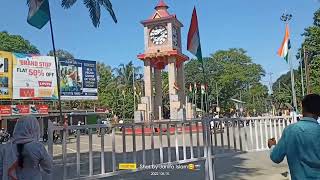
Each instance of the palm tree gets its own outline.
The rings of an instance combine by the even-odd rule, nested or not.
[[[132,108],[133,110],[136,106],[142,95],[143,86],[142,77],[143,77],[141,73],[140,74],[141,67],[135,67],[131,60],[128,64],[121,64],[117,67],[119,68],[114,68],[113,71],[115,77],[116,87],[121,93],[120,94],[121,99],[125,102],[122,106],[123,110],[121,112],[126,115],[122,117],[133,117],[133,113]],[[134,99],[136,100],[134,103]]]
[[[112,7],[110,0],[83,0],[83,4],[88,8],[90,17],[94,26],[94,27],[98,27],[100,23],[101,11],[101,7],[102,7],[108,11],[113,19],[115,23],[117,23],[117,19]],[[72,7],[78,0],[61,0],[61,6],[66,9],[68,9]],[[30,5],[30,0],[27,0],[27,3],[29,7]]]
[[[103,7],[109,12],[115,23],[117,23],[117,19],[113,10],[110,0],[83,0],[84,5],[88,8],[90,16],[91,19],[94,26],[97,27],[98,27],[100,23],[101,11],[101,6]],[[61,0],[61,5],[63,8],[68,9],[72,7],[77,1],[78,0]]]
[[[125,64],[120,64],[118,68],[113,69],[113,70],[115,74],[119,85],[129,89],[133,87],[133,83],[135,80],[135,86],[137,81],[141,80],[142,77],[140,73],[141,67],[135,67],[132,62],[131,60],[128,64],[124,65]],[[134,80],[133,82],[133,78],[135,78]]]

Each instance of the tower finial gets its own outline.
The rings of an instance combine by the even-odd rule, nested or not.
[[[161,8],[163,8],[167,9],[170,7],[163,1],[165,0],[160,0],[156,7],[154,8],[157,10]]]

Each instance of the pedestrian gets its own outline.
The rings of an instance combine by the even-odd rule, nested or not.
[[[270,157],[273,162],[277,163],[281,163],[286,155],[292,180],[313,180],[320,179],[320,127],[317,120],[320,115],[320,96],[315,94],[310,94],[305,97],[302,102],[302,108],[303,118],[296,123],[292,124],[285,128],[282,134],[281,138],[277,144],[274,138],[268,140],[268,146],[271,150]]]
[[[42,180],[41,169],[46,173],[50,174],[52,170],[52,164],[53,164],[51,156],[47,152],[43,144],[39,143],[40,133],[40,129],[38,121],[34,116],[24,116],[19,119],[16,124],[14,130],[12,139],[9,143],[0,147],[0,180]]]

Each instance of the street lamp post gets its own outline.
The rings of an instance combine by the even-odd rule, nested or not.
[[[290,53],[290,48],[288,48],[288,59],[290,67],[291,76],[292,96],[294,111],[297,111],[297,101],[295,87],[294,75],[293,68],[292,59]],[[289,22],[292,18],[292,16],[293,15],[289,14],[284,13],[281,17],[281,21],[283,21],[286,25],[287,26]]]

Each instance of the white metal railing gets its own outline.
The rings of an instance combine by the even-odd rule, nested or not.
[[[258,117],[256,118],[237,118],[215,119],[210,118],[181,121],[165,120],[149,123],[116,124],[111,127],[104,125],[94,125],[70,126],[65,129],[59,126],[49,126],[48,131],[49,136],[48,141],[48,152],[54,159],[56,170],[63,173],[54,174],[54,179],[95,179],[143,170],[138,167],[135,171],[121,170],[117,167],[119,163],[133,163],[147,165],[164,164],[187,163],[205,160],[205,173],[206,179],[210,180],[215,179],[214,166],[212,162],[212,158],[226,154],[238,152],[262,151],[267,149],[266,143],[269,138],[275,137],[278,141],[284,128],[295,121],[292,117]],[[53,132],[60,131],[63,135],[61,142],[53,143]],[[97,128],[102,130],[100,136],[95,133]]]

